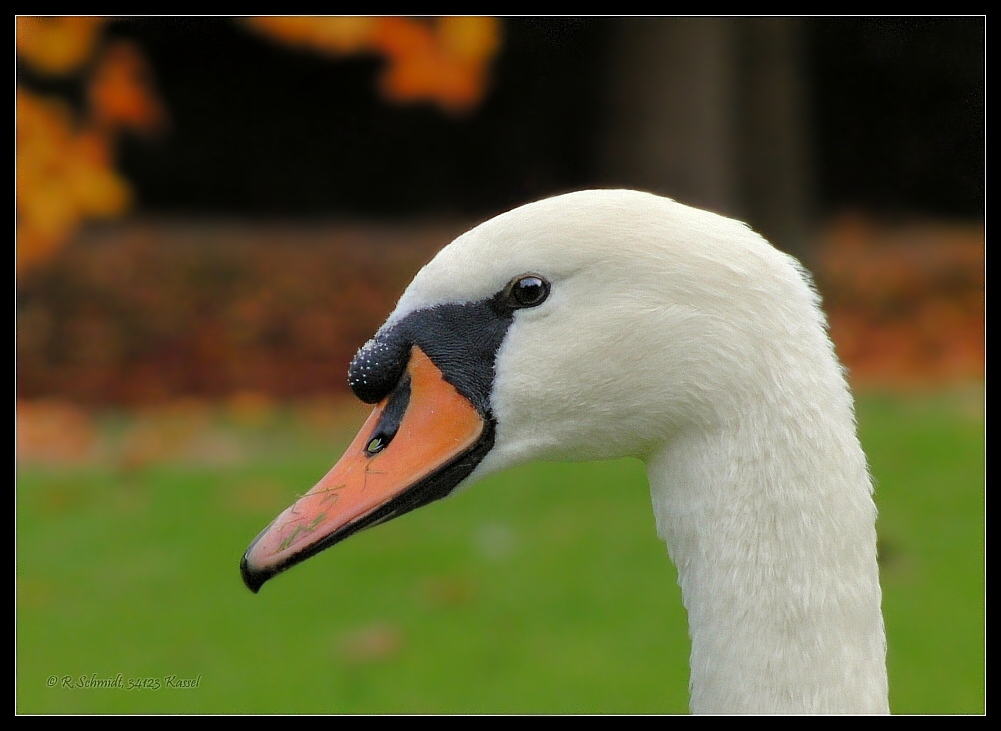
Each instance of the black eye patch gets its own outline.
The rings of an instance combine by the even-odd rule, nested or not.
[[[348,383],[355,394],[365,403],[376,403],[391,393],[405,372],[412,347],[419,346],[441,372],[445,380],[464,396],[484,418],[491,418],[489,402],[497,353],[517,310],[537,306],[546,300],[550,291],[550,283],[539,275],[525,274],[514,279],[502,290],[492,297],[476,302],[444,304],[412,312],[390,327],[382,330],[357,353],[349,368]]]

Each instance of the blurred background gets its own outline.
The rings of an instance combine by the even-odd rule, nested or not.
[[[345,378],[350,357],[381,323],[416,270],[459,232],[506,209],[553,194],[586,187],[637,187],[744,220],[812,269],[830,319],[832,337],[859,397],[859,424],[876,476],[894,711],[976,713],[983,711],[984,17],[906,18],[74,18],[16,17],[16,328],[18,712],[684,712],[686,646],[684,619],[664,551],[653,534],[642,473],[635,465],[540,467],[517,473],[496,504],[470,494],[359,536],[252,597],[240,585],[236,561],[253,535],[330,465],[364,413],[349,396]],[[78,681],[128,677],[203,677],[195,689],[127,692]],[[615,526],[607,541],[632,567],[625,573],[592,544]],[[608,504],[599,479],[620,483],[632,502]],[[645,602],[617,603],[642,583]],[[666,622],[674,639],[650,644]]]

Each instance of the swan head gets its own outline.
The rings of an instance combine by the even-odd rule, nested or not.
[[[351,363],[348,381],[356,396],[376,407],[337,465],[253,540],[240,562],[244,582],[255,592],[271,577],[355,533],[453,493],[492,472],[532,460],[588,460],[635,455],[646,462],[658,531],[677,567],[691,637],[691,709],[696,712],[887,712],[887,687],[871,483],[855,430],[852,400],[809,278],[799,265],[739,222],[649,194],[622,190],[574,192],[523,206],[480,224],[448,245],[414,277],[389,318]]]
[[[567,194],[519,207],[475,227],[449,244],[415,276],[385,324],[355,357],[348,380],[357,397],[377,406],[341,460],[316,486],[272,522],[249,546],[240,565],[245,584],[256,592],[267,579],[356,532],[446,496],[488,474],[532,460],[584,460],[634,456],[645,459],[680,435],[707,432],[745,417],[747,406],[820,383],[843,381],[832,356],[816,361],[812,354],[831,351],[814,293],[799,266],[741,223],[650,194],[623,190],[594,190]],[[829,398],[848,398],[836,388]]]

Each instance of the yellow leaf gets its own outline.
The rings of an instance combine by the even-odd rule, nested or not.
[[[69,74],[79,69],[89,58],[95,46],[98,36],[106,20],[98,17],[55,17],[45,18],[18,16],[15,22],[17,55],[39,73],[54,75]]]

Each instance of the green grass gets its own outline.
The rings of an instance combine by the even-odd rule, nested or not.
[[[985,709],[985,561],[984,430],[981,393],[916,399],[866,398],[859,406],[860,431],[876,481],[886,626],[892,709],[899,713],[983,713]]]
[[[235,433],[247,445],[244,459],[224,466],[181,460],[132,469],[96,466],[71,469],[21,465],[17,477],[17,541],[16,710],[20,713],[462,713],[686,712],[687,648],[684,613],[667,554],[655,535],[642,465],[632,461],[569,465],[538,464],[500,475],[461,495],[359,535],[273,580],[255,597],[241,585],[237,564],[243,549],[256,532],[326,469],[340,451],[303,432],[274,425],[251,434]],[[982,713],[984,709],[984,415],[966,398],[941,395],[916,398],[867,396],[858,405],[862,436],[877,480],[892,706],[896,713]],[[63,679],[116,677],[121,672],[123,688],[63,687]],[[196,688],[165,687],[167,676],[199,679]],[[152,679],[160,689],[126,689],[130,679]]]

